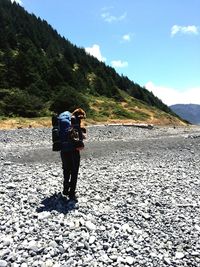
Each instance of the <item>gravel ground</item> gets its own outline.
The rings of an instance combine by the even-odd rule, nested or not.
[[[200,164],[200,127],[184,127],[180,128],[166,127],[155,127],[151,130],[142,128],[119,126],[97,126],[88,128],[88,137],[85,150],[81,154],[81,164],[78,185],[79,202],[75,204],[62,197],[60,193],[62,189],[62,171],[59,153],[51,151],[51,129],[21,129],[6,131],[0,131],[0,165],[1,169],[0,188],[0,266],[25,267],[29,266],[42,267],[62,267],[85,266],[93,267],[114,266],[120,267],[137,266],[200,266],[200,182],[199,178]]]

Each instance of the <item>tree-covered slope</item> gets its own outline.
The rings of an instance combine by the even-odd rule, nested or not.
[[[29,13],[16,3],[9,0],[1,0],[0,3],[0,101],[0,115],[17,115],[27,117],[41,116],[49,113],[50,110],[58,112],[64,108],[69,110],[78,105],[89,111],[90,107],[90,96],[102,96],[112,98],[116,101],[121,102],[123,101],[122,91],[150,106],[155,107],[170,114],[174,115],[170,108],[164,104],[150,92],[125,76],[121,76],[111,67],[91,56],[86,53],[84,49],[78,47],[59,35],[47,22]]]

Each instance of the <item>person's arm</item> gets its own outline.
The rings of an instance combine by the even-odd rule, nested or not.
[[[82,131],[80,124],[81,124],[81,120],[80,118],[76,116],[72,116],[71,121],[71,123],[72,127],[78,131],[79,139],[80,140],[82,141],[84,139]]]
[[[85,139],[87,138],[86,128],[82,127],[81,126],[82,138]]]

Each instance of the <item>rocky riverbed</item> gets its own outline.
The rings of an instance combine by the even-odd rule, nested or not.
[[[51,130],[46,128],[42,129],[19,129],[7,131],[0,131],[0,166],[1,170],[0,185],[0,267],[8,266],[17,267],[62,267],[87,266],[92,267],[115,266],[119,267],[136,266],[143,266],[147,267],[156,266],[200,266],[200,182],[199,178],[200,168],[200,127],[184,127],[180,128],[166,127],[155,127],[151,129],[123,126],[97,126],[88,128],[88,137],[85,150],[81,152],[81,164],[78,183],[79,202],[75,204],[62,197],[62,171],[59,153],[51,151]]]

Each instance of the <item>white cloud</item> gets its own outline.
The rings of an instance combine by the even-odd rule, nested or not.
[[[15,2],[20,5],[22,5],[23,4],[21,0],[11,0],[12,3]]]
[[[100,61],[106,61],[106,58],[102,56],[100,49],[100,46],[96,44],[95,44],[91,47],[89,47],[85,48],[85,51],[89,54],[95,57]]]
[[[111,60],[112,67],[116,68],[120,68],[127,67],[128,66],[128,62],[119,60],[113,60],[112,62]]]
[[[171,36],[173,36],[179,33],[184,34],[191,34],[198,35],[199,33],[199,28],[197,26],[193,25],[189,26],[185,26],[173,25],[171,29]]]
[[[109,12],[105,12],[101,14],[101,16],[105,22],[111,23],[114,22],[121,21],[125,19],[127,15],[128,14],[124,13],[123,14],[119,16],[115,16],[113,15]]]
[[[130,34],[126,34],[122,36],[123,41],[130,41],[131,39],[131,38]]]
[[[168,104],[166,105],[181,104],[200,104],[200,87],[193,88],[189,88],[183,91],[179,91],[173,88],[166,87],[162,86],[157,86],[150,81],[145,86],[145,88],[152,92],[153,94],[163,101],[163,103]]]

